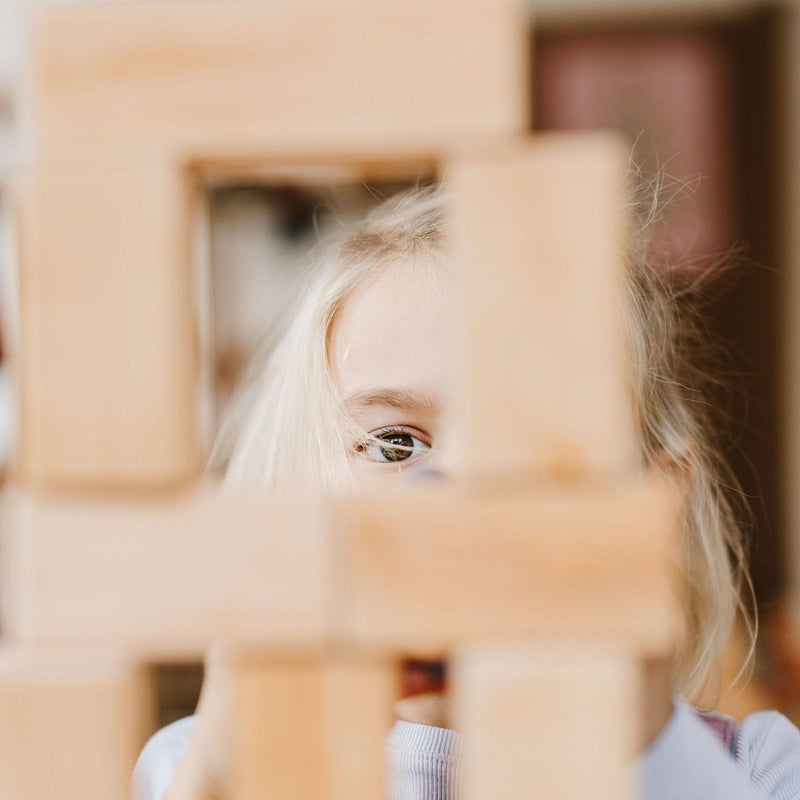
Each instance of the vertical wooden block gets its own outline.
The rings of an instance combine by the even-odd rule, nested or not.
[[[231,800],[261,800],[266,797],[290,797],[296,800],[374,800],[384,795],[384,742],[392,724],[391,707],[398,694],[398,675],[396,665],[387,661],[354,655],[336,655],[324,660],[312,657],[275,657],[244,661],[235,667],[233,713],[234,770]]]
[[[147,735],[152,731],[153,711],[149,681],[145,672],[124,661],[89,652],[30,651],[0,651],[0,796],[5,800],[37,800],[42,797],[63,800],[85,800],[89,798],[127,800],[133,765]]]
[[[198,353],[190,240],[193,187],[175,168],[131,155],[127,158],[41,162],[18,173],[18,209],[21,241],[20,302],[21,351],[17,363],[21,413],[18,471],[25,481],[48,485],[135,486],[184,482],[196,476],[202,464],[195,407],[198,382]]]
[[[499,152],[455,160],[444,172],[451,196],[456,259],[466,278],[462,389],[456,393],[461,403],[462,449],[455,461],[472,477],[507,479],[513,473],[567,475],[625,470],[638,463],[627,378],[624,328],[622,183],[626,164],[626,146],[610,134],[544,136]]]
[[[452,655],[454,727],[467,734],[462,800],[550,798],[562,800],[621,800],[635,797],[629,764],[635,753],[639,685],[633,653],[620,649],[541,642],[475,645]]]

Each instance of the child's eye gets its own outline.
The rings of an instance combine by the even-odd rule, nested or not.
[[[369,433],[365,439],[355,445],[355,451],[373,461],[385,463],[398,463],[413,460],[430,450],[430,445],[414,434],[419,432],[414,430],[400,427],[380,429]]]

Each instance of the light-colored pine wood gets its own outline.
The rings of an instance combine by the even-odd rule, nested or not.
[[[552,798],[563,800],[631,800],[636,796],[631,763],[639,733],[639,722],[635,709],[641,701],[635,654],[631,650],[541,640],[532,642],[473,645],[453,656],[454,726],[466,734],[462,797],[466,800]]]
[[[624,322],[623,259],[625,236],[621,191],[627,162],[627,146],[612,134],[566,134],[537,137],[523,144],[478,155],[472,153],[449,164],[444,176],[452,196],[455,261],[464,272],[466,317],[462,376],[456,396],[460,402],[463,431],[456,443],[462,447],[455,461],[465,474],[479,481],[516,482],[530,480],[532,475],[569,476],[634,470],[640,462],[632,420]]]
[[[147,673],[121,658],[86,650],[39,650],[35,652],[5,648],[0,651],[0,796],[5,800],[38,800],[43,797],[64,800],[85,800],[90,797],[118,800],[128,797],[131,771],[146,736],[152,729],[154,708]]]
[[[677,530],[676,492],[668,486],[644,482],[618,486],[598,484],[573,487],[541,484],[523,493],[470,495],[447,491],[364,498],[345,507],[341,535],[341,574],[338,580],[344,604],[338,615],[341,639],[380,644],[396,651],[440,658],[450,646],[481,636],[550,635],[583,636],[589,639],[624,638],[655,654],[669,646],[676,610],[669,555]]]
[[[553,485],[523,494],[473,496],[451,491],[349,499],[342,502],[337,532],[325,521],[326,503],[290,498],[278,499],[240,491],[187,493],[179,499],[136,503],[25,493],[9,498],[5,540],[4,577],[8,633],[28,642],[80,642],[122,645],[143,655],[173,659],[199,655],[209,642],[219,636],[311,645],[326,641],[377,646],[389,652],[441,657],[451,646],[479,635],[553,634],[626,637],[657,653],[672,636],[673,597],[668,554],[675,531],[675,493],[665,485],[643,482],[637,486],[573,488]]]
[[[20,479],[32,484],[131,488],[185,483],[196,478],[203,463],[196,410],[199,366],[191,240],[194,193],[192,183],[169,165],[131,154],[126,158],[42,161],[18,171],[16,200],[20,234],[20,348],[16,361],[20,399],[20,433],[16,469]]]
[[[225,492],[207,487],[202,491],[145,502],[41,494],[21,491],[6,499],[7,512],[3,531],[2,585],[5,596],[6,634],[25,642],[118,645],[143,657],[170,659],[200,658],[209,642],[218,637],[313,645],[319,645],[327,635],[331,565],[323,500],[275,498],[250,492]]]
[[[306,155],[322,152],[423,151],[477,139],[512,135],[526,129],[528,115],[527,64],[528,50],[523,4],[512,0],[369,2],[269,2],[206,0],[200,4],[184,0],[40,9],[32,26],[32,75],[27,116],[32,125],[32,141],[41,150],[69,145],[154,144],[182,157]]]
[[[668,643],[673,606],[665,557],[675,522],[674,496],[662,486],[625,484],[636,463],[619,320],[621,222],[614,200],[622,172],[623,148],[606,137],[518,141],[527,123],[527,38],[521,3],[504,0],[316,3],[154,1],[42,9],[33,24],[31,91],[23,105],[33,165],[19,180],[22,253],[21,449],[17,474],[29,485],[138,489],[192,481],[201,461],[196,415],[197,363],[190,239],[194,188],[188,176],[209,168],[220,174],[306,163],[387,174],[388,164],[441,166],[451,191],[457,263],[470,275],[463,378],[462,474],[470,486],[417,497],[349,498],[337,515],[333,537],[324,500],[286,500],[210,492],[140,502],[31,493],[11,497],[2,563],[9,635],[31,642],[116,643],[147,657],[180,658],[197,654],[214,636],[262,642],[258,651],[233,648],[227,729],[233,738],[231,800],[277,797],[375,800],[383,791],[383,747],[397,675],[385,656],[406,653],[438,655],[475,636],[522,634],[624,638],[642,650],[662,651]],[[621,766],[629,754],[634,677],[630,661],[615,654],[530,644],[469,650],[456,658],[457,725],[476,734],[467,798],[622,797]],[[42,742],[68,757],[84,740],[50,720],[68,718],[72,700],[48,686],[9,694],[9,721],[27,716],[54,738],[19,743],[26,781],[36,781]],[[115,682],[102,703],[87,689],[86,701],[98,732],[120,723],[95,750],[102,756],[130,737],[139,689]],[[77,797],[120,797],[121,762],[111,755],[91,774],[81,773]],[[73,797],[34,783],[12,788],[25,797]],[[547,768],[531,771],[532,750]]]
[[[235,667],[232,723],[234,754],[230,800],[260,800],[265,797],[290,797],[299,800],[367,800],[382,797],[385,785],[384,770],[385,739],[392,724],[391,706],[400,691],[396,665],[351,651],[345,654],[329,654],[326,659],[263,657],[243,660]]]

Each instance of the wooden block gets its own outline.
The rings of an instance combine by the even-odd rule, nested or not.
[[[209,642],[219,637],[309,645],[320,645],[329,628],[330,564],[323,503],[305,498],[272,498],[262,494],[209,490],[149,502],[98,500],[20,493],[7,498],[7,518],[3,530],[2,586],[7,634],[26,642],[118,645],[131,652],[162,660],[200,658]]]
[[[453,655],[452,699],[456,729],[465,733],[463,800],[482,800],[497,796],[508,800],[527,800],[536,797],[564,800],[620,800],[635,797],[630,766],[635,750],[638,727],[639,680],[635,658],[629,651],[578,645],[541,642],[471,646]]]
[[[385,741],[392,724],[391,706],[399,693],[398,671],[395,664],[366,656],[339,654],[325,660],[283,657],[255,659],[238,664],[235,671],[233,724],[234,746],[233,784],[229,796],[232,800],[259,800],[266,797],[290,797],[294,800],[374,800],[385,795],[384,758]]]
[[[152,730],[154,718],[148,675],[142,670],[121,659],[98,653],[50,651],[29,652],[5,649],[0,652],[0,795],[5,800],[35,800],[39,798],[58,798],[62,800],[84,800],[91,798],[127,800],[133,766],[146,737]]]
[[[502,482],[514,474],[527,480],[531,472],[560,476],[596,471],[616,473],[633,468],[640,462],[632,420],[623,319],[624,220],[620,205],[628,149],[610,133],[547,136],[478,157],[471,155],[445,166],[445,179],[450,191],[457,264],[464,269],[466,309],[460,401],[463,451],[455,459],[468,477]]]
[[[155,144],[186,157],[328,153],[337,152],[430,150],[453,142],[504,136],[526,129],[528,114],[528,44],[524,4],[511,0],[356,2],[237,2],[234,9],[228,2],[177,1],[50,7],[35,15],[31,33],[33,60],[29,114],[36,148],[48,149],[65,145]]]
[[[20,298],[20,351],[16,363],[19,381],[21,424],[17,469],[24,481],[49,485],[130,487],[186,482],[197,476],[203,463],[196,410],[199,366],[195,301],[196,286],[191,264],[190,227],[194,187],[171,167],[131,155],[129,160],[44,162],[18,173],[18,211],[21,243]]]
[[[633,485],[574,488],[542,486],[523,494],[471,495],[454,491],[411,493],[353,500],[344,509],[340,532],[340,608],[336,616],[339,637],[346,641],[377,644],[413,656],[440,658],[453,646],[481,636],[555,635],[584,636],[597,641],[608,637],[637,642],[643,649],[661,653],[671,643],[679,617],[672,591],[672,543],[679,529],[675,494],[667,486],[645,481]]]

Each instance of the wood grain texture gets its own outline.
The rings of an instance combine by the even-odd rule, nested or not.
[[[7,499],[2,583],[5,599],[7,635],[35,644],[53,643],[118,645],[143,657],[169,659],[200,658],[208,644],[217,637],[311,646],[319,645],[329,629],[330,565],[323,501],[275,498],[254,493],[207,490],[171,498],[141,502],[20,493]]]
[[[129,796],[130,776],[137,756],[152,727],[154,717],[147,672],[107,653],[82,650],[40,650],[33,652],[6,647],[0,650],[0,795],[5,800],[33,800],[37,798],[59,798],[63,800],[85,800],[89,797],[123,800]]]
[[[21,422],[16,471],[25,482],[41,485],[130,488],[185,483],[197,477],[203,464],[196,411],[199,364],[190,237],[194,193],[192,183],[168,165],[130,153],[127,158],[42,161],[18,172],[16,189],[20,234],[20,349],[17,361]]]
[[[70,145],[117,144],[155,144],[184,158],[231,156],[240,153],[268,155],[391,149],[424,151],[461,142],[513,134],[527,127],[528,107],[527,71],[528,47],[523,4],[510,0],[469,0],[381,2],[238,2],[170,0],[163,2],[52,7],[39,10],[32,26],[32,69],[27,117],[32,122],[31,140],[40,151]]]
[[[671,644],[679,617],[673,590],[671,550],[679,530],[676,494],[665,485],[643,481],[637,485],[540,486],[523,493],[472,495],[455,491],[389,495],[354,500],[342,510],[338,582],[342,602],[336,617],[339,639],[374,644],[417,656],[442,657],[449,648],[475,637],[530,635],[584,636],[589,640],[618,639],[633,642],[645,651],[661,652]]]
[[[335,532],[325,518],[325,502],[211,491],[158,502],[117,502],[21,493],[8,501],[3,581],[9,634],[30,642],[78,642],[122,645],[143,655],[177,659],[198,655],[213,638],[222,636],[280,644],[374,646],[389,652],[441,657],[451,647],[474,636],[535,634],[627,638],[656,653],[670,643],[675,623],[669,555],[677,517],[673,493],[665,487],[643,483],[637,487],[547,488],[525,495],[475,496],[454,492],[352,498],[342,503]]]
[[[624,318],[624,225],[622,186],[627,160],[627,147],[611,134],[573,134],[535,137],[528,142],[452,161],[444,171],[451,201],[456,259],[465,277],[465,311],[460,388],[461,449],[456,460],[464,474],[478,481],[508,482],[530,474],[561,476],[632,471],[640,464],[632,419]]]
[[[527,128],[527,43],[522,4],[511,0],[415,0],[341,3],[151,0],[144,2],[41,9],[34,20],[25,145],[38,161],[20,175],[22,346],[19,364],[23,424],[18,473],[29,486],[134,489],[190,482],[198,477],[201,457],[195,409],[198,378],[190,239],[195,187],[186,177],[197,166],[224,176],[261,166],[342,165],[385,176],[390,164],[446,165],[459,260],[469,275],[464,374],[463,476],[491,485],[477,494],[456,490],[418,496],[347,499],[332,531],[326,501],[213,491],[140,501],[21,492],[9,499],[0,577],[8,636],[37,644],[116,644],[145,658],[196,658],[214,637],[261,643],[263,653],[240,658],[232,672],[232,799],[373,800],[383,794],[383,745],[398,677],[388,658],[401,653],[438,656],[473,637],[527,634],[623,638],[644,650],[662,651],[671,641],[674,608],[666,555],[676,520],[675,497],[662,485],[548,480],[599,473],[630,476],[636,460],[619,320],[622,221],[615,200],[623,158],[619,144],[606,138],[540,139],[499,148]],[[634,683],[626,661],[535,645],[477,650],[456,657],[458,717],[483,748],[469,766],[469,797],[621,797],[618,768],[626,754]],[[93,670],[40,685],[29,665],[16,686],[0,661],[0,758],[17,758],[22,769],[4,797],[123,797],[119,782],[129,774],[138,691],[121,672],[104,681]],[[76,784],[48,784],[75,758],[81,762]],[[531,770],[529,751],[538,749],[547,769]],[[42,746],[56,754],[48,771],[40,770]],[[598,774],[571,773],[575,756]],[[74,733],[69,723],[80,714],[89,724]]]
[[[398,669],[390,662],[358,655],[355,650],[347,654],[329,655],[325,660],[280,658],[249,659],[236,667],[234,675],[234,709],[232,723],[234,734],[234,766],[230,800],[259,800],[265,797],[290,797],[299,800],[372,800],[383,796],[385,784],[384,769],[384,743],[392,722],[391,707],[399,692]]]
[[[630,767],[638,733],[637,704],[641,702],[635,655],[625,649],[541,640],[534,642],[475,644],[453,655],[453,674],[455,727],[466,734],[463,785],[463,800],[484,800],[491,797],[518,800],[547,797],[562,800],[581,800],[590,797],[600,800],[631,800],[637,796]]]

